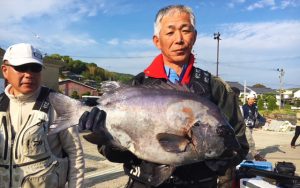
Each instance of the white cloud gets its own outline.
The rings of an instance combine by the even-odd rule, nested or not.
[[[114,46],[119,45],[120,41],[119,43],[119,39],[115,38],[113,39],[112,39],[109,41],[107,43]]]
[[[299,56],[300,46],[300,21],[280,21],[282,22],[251,23],[240,23],[223,25],[221,31],[221,37],[220,46],[222,57],[226,59],[226,61],[236,61],[237,56],[241,60],[246,60],[251,58],[251,61],[264,58],[273,59],[284,57],[292,57]],[[210,60],[215,59],[216,49],[216,40],[213,40],[213,37],[201,34],[198,38],[195,46],[196,50],[202,58]]]
[[[280,9],[284,9],[290,7],[295,7],[300,6],[300,1],[298,0],[282,0],[279,6]]]
[[[270,8],[275,7],[276,3],[275,5],[275,0],[261,0],[252,4],[247,7],[247,10],[252,10],[260,8],[270,7],[272,7]]]
[[[3,22],[5,23],[10,22],[20,21],[25,18],[28,17],[38,17],[44,15],[56,13],[56,10],[59,10],[72,3],[72,0],[67,0],[63,1],[59,0],[42,0],[44,1],[36,0],[26,0],[28,1],[20,0],[16,0],[12,1],[1,1],[0,5],[1,9],[0,14],[0,23]]]
[[[112,2],[108,0],[63,0],[65,1],[57,0],[14,0],[12,1],[0,1],[0,5],[1,9],[0,14],[0,46],[5,48],[14,43],[23,42],[28,42],[34,44],[43,46],[47,51],[51,49],[74,49],[74,46],[79,46],[97,45],[97,41],[89,35],[89,31],[84,31],[73,30],[74,23],[82,20],[88,17],[95,16],[100,13],[111,14],[119,14],[119,12],[125,12],[125,10],[130,10],[130,6],[124,6],[123,0],[119,0]],[[121,6],[123,5],[122,10],[116,6]]]
[[[232,0],[226,5],[230,8],[234,8],[236,4],[242,4],[246,2],[246,0]]]
[[[281,9],[285,9],[287,8],[300,6],[300,1],[298,0],[282,0],[278,1],[272,0],[260,0],[256,2],[249,5],[246,9],[250,11],[257,9],[266,8],[270,8],[272,10]]]
[[[131,4],[124,0],[116,0],[112,1],[108,0],[62,0],[14,0],[10,1],[0,1],[0,5],[1,9],[0,14],[0,23],[11,23],[20,22],[25,19],[30,19],[37,18],[43,16],[50,18],[56,18],[66,20],[68,20],[68,22],[73,21],[77,21],[85,17],[90,17],[95,16],[100,13],[113,15],[114,14],[125,14],[129,12],[135,11]]]
[[[287,84],[299,83],[300,76],[294,73],[300,71],[299,62],[300,58],[299,54],[300,48],[300,21],[294,20],[296,21],[285,21],[253,23],[241,23],[229,24],[220,26],[221,39],[220,44],[219,59],[220,65],[219,69],[221,77],[226,80],[237,81],[243,83],[245,79],[250,84],[263,83],[274,88],[278,87],[278,75],[277,68],[283,68],[286,72],[285,80]],[[198,63],[198,66],[215,74],[216,70],[217,41],[213,39],[213,36],[199,33],[194,49]]]
[[[281,21],[279,22],[274,22],[258,23],[254,24],[244,23],[224,25],[224,36],[226,40],[222,41],[229,47],[236,46],[239,50],[248,49],[255,51],[277,51],[283,53],[299,53],[297,52],[300,48],[300,32],[299,34],[300,26],[300,21]],[[231,41],[227,43],[226,41]]]

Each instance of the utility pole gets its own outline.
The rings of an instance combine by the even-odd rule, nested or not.
[[[281,109],[283,106],[283,95],[282,97],[284,88],[283,83],[284,75],[285,73],[283,69],[281,68],[280,70],[278,67],[277,71],[281,74],[279,75],[280,85],[280,101],[279,108]]]
[[[219,41],[221,40],[219,31],[218,33],[214,33],[214,39],[217,40],[217,66],[216,75],[218,78],[218,73],[219,59]]]
[[[247,103],[246,102],[246,81],[244,81],[244,93],[243,104]]]

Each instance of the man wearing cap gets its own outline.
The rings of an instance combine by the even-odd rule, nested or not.
[[[247,158],[249,159],[253,159],[253,158],[258,161],[266,161],[266,159],[257,152],[255,148],[255,143],[252,135],[253,129],[255,126],[256,121],[261,121],[259,122],[265,123],[266,121],[266,119],[259,114],[257,106],[255,102],[256,98],[256,93],[252,91],[247,95],[247,103],[242,106],[243,116],[244,114],[244,119],[246,126],[246,130],[245,132],[246,136],[249,146],[249,152]]]
[[[46,188],[65,187],[67,181],[69,187],[83,187],[84,169],[84,163],[83,152],[78,132],[76,127],[72,127],[56,134],[48,135],[48,128],[55,120],[57,114],[49,101],[53,95],[58,94],[51,89],[41,86],[41,73],[43,66],[43,61],[41,52],[29,44],[21,43],[10,46],[6,51],[3,58],[3,63],[1,66],[4,77],[8,83],[4,92],[0,96],[0,116],[1,120],[0,127],[0,188],[13,187],[42,187]]]

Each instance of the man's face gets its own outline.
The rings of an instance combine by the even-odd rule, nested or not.
[[[255,103],[255,98],[249,98],[248,101],[248,105],[251,106]]]
[[[35,91],[39,88],[41,81],[41,71],[37,72],[36,73],[36,69],[40,66],[41,69],[41,65],[34,63],[27,64],[16,67],[11,66],[5,63],[8,63],[6,62],[1,66],[4,78],[12,85],[12,89],[11,89],[10,93],[14,95],[23,94],[27,94],[31,93]]]
[[[185,13],[173,12],[163,17],[161,21],[161,29],[159,33],[159,37],[157,36],[153,36],[153,41],[157,48],[161,50],[164,57],[164,61],[167,61],[171,63],[182,64],[187,63],[196,39],[196,35],[197,35],[196,31],[191,23],[189,14]]]

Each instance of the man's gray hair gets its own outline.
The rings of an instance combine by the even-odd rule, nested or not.
[[[190,15],[191,24],[192,24],[195,29],[196,22],[195,20],[195,16],[192,9],[189,7],[182,5],[171,5],[166,7],[165,7],[159,10],[156,16],[154,24],[154,35],[158,37],[161,29],[161,21],[164,16],[168,15],[172,12],[174,11],[182,13],[186,13]]]

